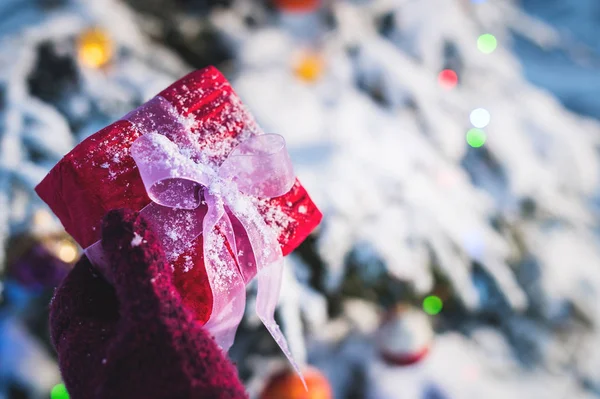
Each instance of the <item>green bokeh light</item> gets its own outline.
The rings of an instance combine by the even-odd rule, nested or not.
[[[484,145],[486,141],[486,134],[483,130],[475,128],[473,128],[468,131],[466,135],[466,140],[469,145],[474,148],[478,148]]]
[[[423,310],[430,315],[435,315],[441,312],[441,311],[443,307],[443,303],[441,299],[437,296],[433,295],[429,296],[427,296],[423,301]]]
[[[497,46],[497,40],[495,36],[491,34],[484,34],[480,36],[479,37],[477,41],[477,46],[480,51],[485,54],[489,54],[496,50]]]
[[[62,384],[55,385],[51,392],[51,399],[69,399],[69,395],[66,388],[64,384],[60,383]]]

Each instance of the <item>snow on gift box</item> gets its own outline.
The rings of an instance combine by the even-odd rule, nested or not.
[[[174,272],[175,284],[184,302],[199,321],[210,330],[225,350],[230,346],[243,313],[245,298],[244,285],[258,275],[257,313],[287,355],[286,344],[272,316],[278,295],[281,258],[293,250],[317,226],[322,216],[300,183],[294,178],[282,137],[275,135],[264,135],[221,73],[212,66],[189,74],[173,84],[147,103],[84,141],[62,159],[35,190],[57,215],[66,229],[87,252],[98,268],[102,269],[102,257],[94,243],[99,242],[101,217],[112,208],[132,208],[146,214],[160,237]]]

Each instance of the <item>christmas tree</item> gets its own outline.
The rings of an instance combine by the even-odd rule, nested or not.
[[[278,318],[296,359],[314,366],[306,375],[314,397],[326,397],[330,385],[335,398],[484,398],[505,397],[590,398],[600,395],[597,304],[600,285],[597,220],[599,122],[568,110],[555,96],[531,84],[511,47],[564,51],[569,59],[586,56],[585,68],[598,72],[593,44],[573,52],[577,38],[567,38],[553,27],[523,12],[517,3],[497,0],[337,1],[35,0],[6,0],[0,7],[0,94],[0,210],[0,257],[4,287],[0,311],[0,360],[9,359],[0,370],[0,397],[45,397],[60,380],[48,342],[45,309],[53,289],[75,258],[74,245],[32,190],[54,164],[77,143],[137,107],[187,72],[213,64],[224,73],[264,131],[285,136],[297,174],[325,216],[319,229],[287,259]],[[246,315],[230,353],[251,397],[291,397],[299,389],[276,345],[253,312],[256,286],[250,285]],[[568,102],[567,90],[554,83],[551,88],[567,106],[591,116],[594,112]],[[43,279],[35,271],[47,265],[56,277]],[[10,341],[23,343],[13,352],[1,351]]]

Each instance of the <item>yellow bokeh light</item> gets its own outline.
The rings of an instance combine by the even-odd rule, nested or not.
[[[74,262],[77,258],[78,252],[77,248],[74,243],[68,240],[64,240],[59,244],[58,253],[58,258],[66,263],[70,263]]]
[[[93,68],[98,68],[107,64],[111,59],[113,55],[113,43],[107,33],[101,29],[97,28],[93,28],[83,32],[79,38],[77,43],[78,53],[78,58],[83,65]]]
[[[41,227],[45,227],[49,226],[52,222],[52,215],[47,211],[42,209],[37,211],[36,211],[33,216],[33,225]]]
[[[300,55],[296,61],[294,71],[297,77],[303,81],[311,83],[317,81],[322,75],[325,68],[325,63],[323,57],[319,53],[313,52],[305,52]]]

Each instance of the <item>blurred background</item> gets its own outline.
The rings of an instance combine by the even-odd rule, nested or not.
[[[278,317],[296,356],[314,366],[309,383],[332,388],[336,399],[600,398],[600,242],[598,233],[600,155],[600,1],[593,0],[13,0],[0,1],[0,399],[66,398],[48,335],[47,308],[53,292],[81,252],[32,189],[51,167],[78,142],[124,115],[191,70],[214,64],[224,73],[265,131],[285,135],[299,178],[325,215],[320,228],[289,258]],[[231,352],[252,398],[273,398],[263,392],[287,364],[253,311],[248,311]],[[283,383],[277,399],[297,398],[297,385]],[[312,390],[307,399],[327,399]]]

